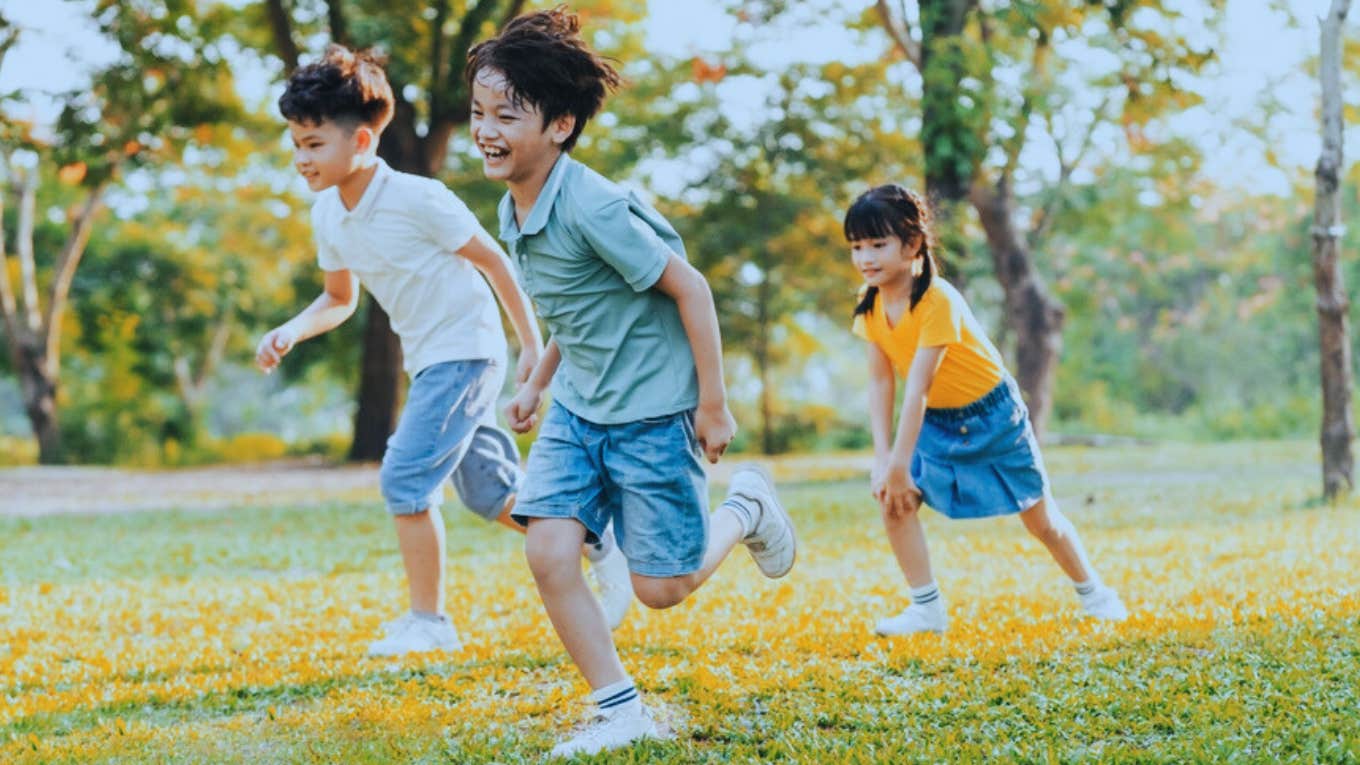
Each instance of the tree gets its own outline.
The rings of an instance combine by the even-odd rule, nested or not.
[[[192,140],[197,126],[240,116],[231,76],[215,46],[221,15],[194,15],[194,3],[178,0],[166,4],[162,13],[150,13],[133,3],[103,3],[95,13],[101,30],[119,42],[125,55],[95,76],[88,90],[69,94],[50,143],[37,139],[28,126],[6,124],[4,169],[18,206],[13,236],[19,283],[13,282],[7,251],[0,247],[0,308],[13,367],[20,382],[26,412],[39,445],[39,460],[46,465],[64,461],[58,417],[62,333],[70,289],[107,192],[129,168],[175,159]],[[36,210],[43,167],[55,163],[59,182],[78,191],[81,199],[64,212],[66,234],[53,253],[35,247]],[[0,18],[0,55],[20,33]]]
[[[1316,188],[1312,251],[1317,302],[1321,382],[1323,406],[1320,438],[1323,460],[1323,494],[1328,501],[1354,488],[1352,443],[1355,433],[1351,404],[1353,383],[1351,349],[1348,324],[1349,301],[1341,269],[1339,241],[1345,229],[1341,219],[1340,181],[1344,160],[1343,98],[1341,84],[1342,32],[1350,0],[1332,0],[1329,10],[1321,25],[1321,57],[1320,61],[1322,148],[1315,170]]]
[[[875,11],[895,46],[921,73],[923,126],[928,189],[947,206],[953,197],[966,198],[983,229],[995,276],[1003,291],[1006,322],[1015,339],[1015,375],[1028,403],[1037,430],[1043,431],[1051,409],[1053,386],[1066,314],[1037,267],[1035,252],[1043,243],[1054,212],[1101,130],[1122,127],[1134,152],[1147,143],[1145,128],[1156,117],[1195,102],[1194,97],[1177,85],[1176,74],[1197,71],[1210,57],[1169,24],[1182,16],[1171,4],[1155,0],[1104,3],[1069,0],[1030,0],[985,6],[973,0],[919,0],[920,40],[916,39],[905,4],[878,0]],[[1042,143],[1057,157],[1056,173],[1028,172],[1026,180],[1046,188],[1034,197],[1045,201],[1025,211],[1016,194],[1026,149]],[[1061,55],[1072,50],[1102,51],[1119,61],[1114,69],[1083,74],[1082,56]],[[1081,105],[1064,83],[1075,78],[1107,96],[1092,108]]]

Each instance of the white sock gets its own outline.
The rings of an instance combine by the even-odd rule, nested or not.
[[[591,698],[602,712],[640,703],[639,695],[631,678],[625,679],[594,691],[590,694]]]
[[[941,597],[937,583],[933,580],[922,586],[910,588],[912,604],[927,607],[936,608],[941,605]]]
[[[761,505],[756,501],[741,495],[729,494],[718,508],[721,509],[725,507],[735,515],[741,525],[743,537],[749,536],[753,531],[763,511]]]
[[[1076,592],[1080,596],[1086,596],[1096,591],[1100,585],[1099,579],[1092,575],[1089,579],[1080,582],[1073,580],[1073,586]]]

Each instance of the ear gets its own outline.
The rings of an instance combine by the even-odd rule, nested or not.
[[[360,153],[364,153],[368,151],[376,145],[376,134],[370,126],[364,125],[360,125],[354,130],[353,139],[356,150]]]
[[[574,115],[569,114],[565,114],[553,120],[548,127],[548,131],[551,139],[555,144],[560,145],[566,142],[575,128],[576,119]]]

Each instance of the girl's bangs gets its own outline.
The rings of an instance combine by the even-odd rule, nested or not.
[[[900,235],[893,223],[894,212],[890,206],[879,200],[863,197],[854,202],[847,212],[844,221],[844,233],[846,240],[851,242],[861,240],[882,238]]]

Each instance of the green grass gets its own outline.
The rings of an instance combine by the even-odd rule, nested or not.
[[[1099,570],[1124,593],[1135,615],[1121,626],[1084,623],[1056,567],[1014,520],[959,522],[928,516],[932,555],[954,619],[948,636],[888,641],[867,634],[874,619],[903,607],[905,595],[862,476],[808,470],[815,456],[779,463],[776,473],[801,536],[800,564],[786,581],[763,581],[740,551],[691,601],[666,613],[635,609],[616,637],[625,664],[677,737],[583,762],[1148,762],[1360,762],[1360,502],[1321,505],[1315,445],[1300,442],[1052,450],[1047,456],[1060,502],[1082,532]],[[547,625],[514,535],[449,510],[449,608],[468,645],[460,654],[380,663],[360,657],[378,622],[400,612],[405,590],[390,524],[376,502],[0,520],[0,762],[535,762],[581,715],[584,686]]]

